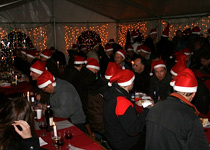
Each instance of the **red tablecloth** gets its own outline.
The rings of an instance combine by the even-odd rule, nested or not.
[[[0,87],[0,93],[4,94],[6,96],[17,93],[26,93],[28,91],[33,91],[33,89],[32,85],[28,82],[21,82],[16,85],[12,85],[8,87]]]
[[[75,126],[72,126],[68,128],[72,131],[73,136],[70,140],[70,144],[73,146],[84,149],[89,150],[103,150],[103,148],[99,144],[94,141],[83,132]],[[52,142],[50,132],[43,131],[39,130],[36,130],[36,132],[37,136],[42,138],[42,139],[49,144],[42,146],[42,148],[48,149],[50,150],[55,148],[52,144]],[[65,138],[65,143],[62,147],[62,150],[66,150],[69,149],[65,147],[69,144]],[[66,120],[66,119],[53,118],[55,122]],[[61,129],[57,131],[59,132],[63,135],[65,129]],[[41,136],[39,135],[43,132],[46,133],[46,136]],[[43,120],[43,119],[44,118],[40,119]]]

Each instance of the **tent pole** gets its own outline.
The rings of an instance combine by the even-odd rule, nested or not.
[[[54,7],[54,0],[52,0],[52,11],[53,25],[53,31],[54,43],[54,47],[57,48],[57,45],[56,40],[57,42],[56,37],[56,25],[55,20]]]

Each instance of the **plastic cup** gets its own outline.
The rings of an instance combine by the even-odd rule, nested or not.
[[[41,119],[42,115],[42,109],[36,109],[37,119]]]

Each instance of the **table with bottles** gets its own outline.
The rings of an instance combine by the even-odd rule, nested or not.
[[[42,118],[38,120],[37,119],[35,124],[36,132],[36,133],[39,138],[41,147],[45,149],[50,149],[48,150],[56,149],[60,149],[64,150],[66,149],[70,149],[69,147],[71,147],[71,149],[77,150],[83,150],[81,149],[92,150],[103,150],[104,148],[99,144],[93,140],[78,128],[69,121],[67,119],[59,118],[54,117],[53,120],[54,124],[51,130],[47,130],[41,127],[41,130],[39,126],[40,124],[40,122],[45,122],[45,118],[43,115]],[[59,142],[53,142],[52,133],[55,134],[55,133],[54,129],[55,125],[57,130],[56,133],[59,138]],[[71,132],[71,134],[70,136],[66,136],[66,132],[67,130]],[[44,132],[44,137],[43,135]],[[69,141],[68,139],[69,137]]]

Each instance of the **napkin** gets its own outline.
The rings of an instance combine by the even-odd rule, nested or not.
[[[148,99],[146,100],[151,100],[153,99],[149,96],[142,96],[141,100],[142,99],[143,100]]]
[[[143,108],[148,107],[150,105],[152,105],[152,102],[148,100],[145,100],[142,104]]]
[[[48,143],[44,141],[40,136],[39,139],[40,147],[44,145],[48,144]]]
[[[70,146],[71,146],[69,150],[86,150],[84,149],[80,149],[82,148],[75,147],[70,144]]]
[[[71,127],[72,126],[74,126],[72,123],[67,120],[63,120],[65,121],[60,121],[56,122],[57,130]]]

